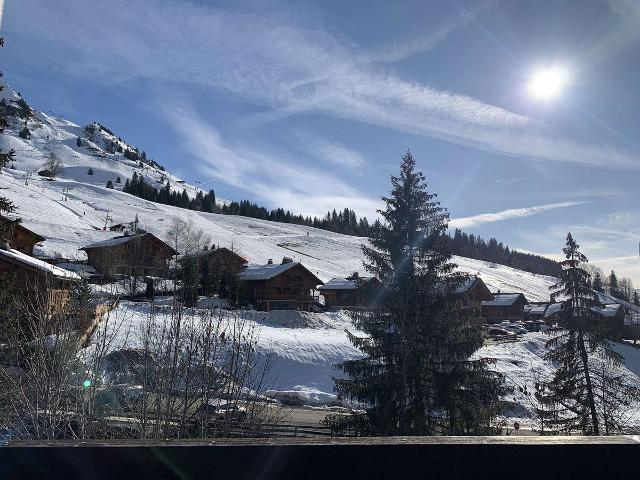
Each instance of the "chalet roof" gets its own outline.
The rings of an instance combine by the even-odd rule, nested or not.
[[[289,261],[284,263],[276,264],[270,264],[255,266],[249,266],[242,270],[238,275],[239,280],[244,281],[252,281],[269,280],[297,266],[300,266],[308,271],[300,262]],[[313,273],[308,272],[316,278],[318,284],[323,284]]]
[[[482,301],[482,306],[509,306],[514,304],[520,297],[524,298],[526,303],[526,299],[522,293],[494,293],[494,300]]]
[[[41,242],[46,240],[46,238],[34,232],[28,228],[21,222],[16,225],[16,229],[18,229],[26,231],[34,236],[36,240],[36,243]],[[20,218],[19,216],[11,215],[0,215],[0,220],[14,221]]]
[[[98,242],[92,243],[81,248],[80,250],[86,250],[93,249],[106,248],[115,246],[127,243],[133,240],[142,238],[149,237],[158,241],[162,243],[168,247],[174,254],[178,253],[170,246],[151,233],[142,233],[144,234],[129,235],[125,235],[116,237],[102,241]]]
[[[224,251],[234,255],[245,262],[249,261],[244,257],[226,247],[220,247],[218,248],[214,248],[206,250],[203,250],[193,254],[184,256],[181,260],[190,259],[194,259],[203,257],[220,252]]]
[[[299,262],[287,262],[289,263],[274,264],[270,264],[255,266],[249,266],[239,273],[239,279],[244,281],[261,280],[267,280],[273,278],[290,269],[302,263]]]
[[[623,306],[619,304],[607,304],[605,305],[598,305],[591,307],[591,310],[603,316],[608,318],[612,318],[619,314],[620,310]],[[560,312],[562,303],[551,303],[547,308],[544,314],[545,318],[546,318],[559,313]]]
[[[528,313],[533,314],[543,315],[545,312],[549,304],[547,303],[532,303],[524,306],[524,311]]]
[[[40,271],[44,273],[50,274],[57,278],[71,280],[78,280],[81,278],[76,273],[57,267],[13,249],[5,250],[0,249],[0,259],[4,259],[12,263],[22,265],[27,268]]]
[[[333,278],[323,285],[322,284],[317,290],[355,290],[363,284],[374,280],[376,277],[359,277],[359,279]]]

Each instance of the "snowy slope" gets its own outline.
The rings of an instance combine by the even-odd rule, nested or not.
[[[14,202],[25,225],[47,239],[36,248],[38,253],[80,260],[86,257],[81,246],[118,235],[103,229],[108,214],[112,224],[132,221],[136,215],[147,230],[162,238],[174,219],[186,219],[205,232],[215,245],[231,247],[256,264],[272,259],[277,262],[284,256],[300,260],[323,281],[357,272],[363,274],[361,246],[364,239],[296,225],[277,223],[242,217],[195,212],[146,201],[119,191],[115,180],[119,175],[123,183],[136,172],[152,183],[166,178],[175,190],[185,188],[191,196],[198,190],[152,165],[140,168],[138,162],[127,160],[120,152],[110,153],[119,145],[122,149],[133,148],[99,127],[85,129],[69,121],[38,112],[26,124],[33,135],[30,140],[20,138],[21,121],[14,121],[0,138],[0,148],[16,150],[16,160],[0,174],[0,193]],[[333,377],[338,374],[333,365],[360,354],[348,341],[344,328],[354,330],[348,318],[343,313],[323,314],[303,314],[295,312],[240,312],[247,320],[260,326],[259,353],[274,352],[274,389],[300,395],[310,401],[325,401],[332,399]],[[524,393],[525,384],[530,395],[534,374],[551,373],[551,368],[542,360],[543,350],[541,337],[529,334],[522,341],[483,348],[477,355],[498,358],[496,368],[505,373],[516,388],[514,399],[522,405],[522,416],[531,411],[529,395]],[[547,301],[554,279],[486,262],[456,256],[454,260],[464,272],[480,276],[492,291],[521,292],[531,301]],[[112,348],[136,347],[137,341],[133,333],[145,317],[136,305],[124,303],[113,313],[117,339]],[[64,174],[52,181],[37,175],[45,160],[52,154],[64,163]],[[638,350],[628,348],[635,369],[633,373],[640,374]],[[16,102],[19,97],[7,87],[2,94],[7,101]],[[104,188],[108,180],[113,181],[117,189]],[[91,167],[95,175],[86,174]]]

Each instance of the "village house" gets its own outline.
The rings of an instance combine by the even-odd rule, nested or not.
[[[87,263],[99,273],[105,275],[137,275],[162,276],[166,274],[170,258],[177,254],[176,250],[152,234],[147,233],[132,235],[127,234],[85,246],[81,250],[85,251],[88,258]]]
[[[594,305],[591,309],[596,315],[601,322],[601,333],[609,338],[613,340],[621,340],[629,330],[628,326],[630,325],[631,316],[625,307],[620,304],[615,303],[611,304],[600,304]],[[547,308],[544,315],[544,321],[550,324],[555,323],[560,323],[560,314],[563,303],[551,303]]]
[[[10,228],[11,236],[10,238],[6,238],[11,248],[28,255],[33,256],[34,245],[45,240],[45,238],[29,229],[20,223],[16,223]],[[5,226],[12,222],[15,219],[0,215],[0,224]]]
[[[179,261],[183,267],[197,272],[201,293],[206,296],[216,293],[225,299],[228,293],[227,290],[233,281],[246,265],[248,260],[237,253],[225,247],[215,248],[214,245],[211,249],[205,248],[204,250],[195,254],[183,257]]]
[[[484,282],[479,276],[470,276],[464,284],[459,287],[458,293],[462,294],[461,303],[461,308],[471,310],[472,324],[476,325],[480,325],[485,322],[482,317],[482,303],[485,301],[490,301],[494,300],[494,296]]]
[[[545,316],[545,312],[549,304],[548,302],[531,302],[524,306],[524,320],[529,321],[544,320]]]
[[[493,293],[494,299],[482,301],[481,306],[481,313],[487,323],[498,323],[505,320],[512,321],[520,321],[524,320],[524,307],[529,303],[523,293],[499,293]]]
[[[294,262],[291,258],[284,257],[281,264],[275,264],[270,260],[266,265],[256,266],[250,266],[243,269],[238,276],[240,284],[241,298],[242,303],[251,304],[257,309],[269,311],[275,309],[290,309],[309,310],[317,300],[313,294],[316,287],[322,283],[317,277],[299,262]]]
[[[360,277],[355,273],[347,278],[334,278],[325,284],[320,286],[318,290],[324,298],[324,302],[326,306],[346,308],[350,308],[365,307],[369,306],[374,302],[377,295],[383,287],[382,283],[375,277]]]
[[[34,314],[41,315],[44,311],[47,318],[54,318],[66,312],[70,297],[70,292],[72,285],[81,279],[77,274],[46,263],[17,250],[8,248],[3,242],[0,246],[0,274],[7,290],[27,311],[32,310]]]

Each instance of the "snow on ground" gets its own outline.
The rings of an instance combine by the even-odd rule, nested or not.
[[[524,424],[535,425],[537,421],[535,411],[537,404],[534,394],[536,382],[549,380],[553,376],[555,369],[553,365],[544,359],[547,350],[546,343],[550,338],[548,334],[542,333],[528,333],[519,337],[517,341],[485,345],[474,354],[474,358],[486,358],[495,360],[495,364],[490,368],[505,375],[505,383],[513,390],[505,399],[518,405],[506,414],[506,418],[517,419]],[[632,382],[638,384],[640,372],[640,350],[632,346],[614,342],[614,349],[624,357],[624,365],[621,369],[622,373]],[[640,401],[626,407],[629,426],[640,426]],[[592,358],[590,362],[598,363],[598,358]]]
[[[341,312],[313,313],[309,312],[283,311],[262,312],[247,310],[231,311],[223,309],[222,313],[228,321],[235,315],[246,322],[247,327],[257,327],[258,337],[256,348],[257,354],[263,359],[269,358],[271,367],[269,376],[272,380],[265,387],[273,397],[295,396],[301,398],[308,404],[327,403],[336,398],[333,392],[333,377],[340,375],[333,366],[344,360],[359,357],[360,353],[348,340],[344,328],[354,329],[347,315]],[[110,351],[141,348],[141,331],[149,317],[149,304],[123,301],[110,315],[105,323],[107,331],[94,336],[92,345],[80,354],[85,358],[91,358],[96,343],[108,339]],[[168,320],[168,315],[159,312],[153,320],[158,324]],[[159,304],[163,304],[164,300],[160,299]]]
[[[356,272],[363,273],[361,245],[365,239],[333,233],[304,226],[276,223],[243,217],[201,213],[149,202],[121,192],[123,183],[136,172],[152,184],[160,185],[162,180],[169,180],[173,189],[181,191],[184,187],[192,197],[198,190],[170,173],[148,165],[141,168],[138,163],[124,158],[122,153],[111,153],[114,142],[124,148],[130,147],[106,131],[99,129],[89,133],[72,122],[36,111],[27,124],[33,136],[28,140],[17,137],[21,124],[16,121],[8,127],[0,138],[0,149],[16,149],[16,159],[0,175],[1,194],[13,201],[25,226],[47,238],[36,247],[36,253],[75,260],[86,259],[80,247],[120,235],[102,229],[107,225],[134,221],[136,215],[147,230],[161,238],[166,238],[167,229],[175,219],[189,220],[208,235],[214,244],[233,248],[254,264],[263,264],[269,259],[279,262],[284,255],[300,261],[324,281]],[[334,398],[332,377],[338,374],[333,365],[349,358],[355,358],[360,354],[348,341],[344,329],[353,327],[344,313],[255,312],[243,310],[240,315],[260,327],[259,353],[265,355],[271,350],[274,354],[273,370],[276,379],[271,388],[274,396],[290,395],[302,397],[308,402],[325,402]],[[542,360],[544,337],[529,333],[516,343],[485,346],[476,355],[497,358],[496,366],[517,387],[513,395],[523,409],[515,415],[523,415],[530,411],[530,401],[535,375],[550,373],[550,367]],[[547,301],[554,279],[483,261],[454,257],[459,269],[473,275],[479,275],[492,291],[523,292],[529,301]],[[116,321],[109,323],[116,338],[112,348],[130,348],[136,345],[136,332],[146,316],[144,304],[123,303],[111,314]],[[63,162],[65,172],[52,181],[36,174],[51,155]],[[634,347],[619,345],[628,359],[628,368],[640,376],[640,356]],[[18,100],[17,95],[7,86],[1,95],[9,100]],[[108,285],[97,288],[103,292],[112,292],[121,286]],[[105,188],[107,180],[114,181],[115,190]]]

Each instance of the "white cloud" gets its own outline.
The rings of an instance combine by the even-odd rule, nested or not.
[[[219,180],[249,193],[250,198],[260,198],[273,207],[281,206],[295,213],[321,217],[334,208],[343,208],[348,207],[356,211],[358,215],[372,217],[379,206],[379,201],[365,196],[358,190],[346,184],[331,173],[318,168],[306,166],[287,160],[287,155],[280,152],[268,153],[243,144],[225,142],[214,127],[208,124],[192,109],[185,107],[184,101],[175,105],[164,104],[164,112],[171,125],[175,127],[183,148],[200,161],[198,168],[202,174],[214,179]]]
[[[529,158],[622,168],[640,168],[638,154],[605,145],[588,145],[534,131],[531,119],[462,94],[436,90],[428,86],[406,81],[371,64],[361,64],[356,47],[342,43],[319,27],[305,29],[281,12],[253,14],[165,0],[113,0],[88,4],[79,1],[63,0],[53,10],[47,0],[24,0],[12,6],[12,35],[21,36],[21,42],[32,47],[33,61],[48,62],[55,58],[57,68],[63,68],[72,74],[110,83],[142,79],[186,90],[192,84],[208,87],[231,95],[242,101],[262,106],[275,115],[303,112],[319,112],[338,117],[389,127],[503,154]],[[428,47],[427,43],[385,57],[403,56]]]
[[[481,214],[469,217],[453,219],[449,223],[449,228],[468,228],[488,223],[492,223],[517,218],[521,218],[561,208],[565,208],[582,204],[587,202],[561,202],[517,209],[509,209],[498,212]]]

